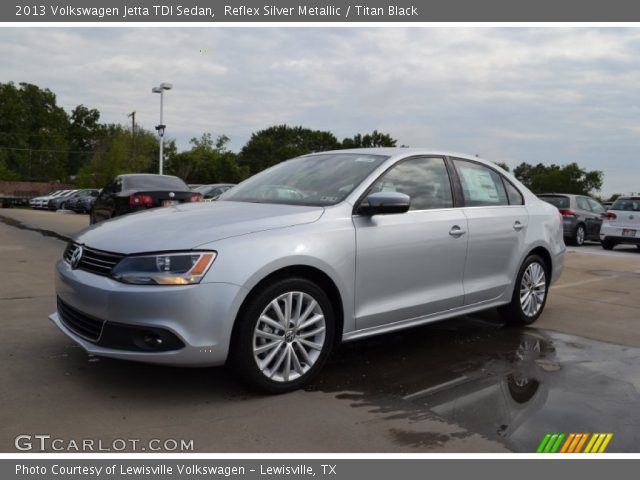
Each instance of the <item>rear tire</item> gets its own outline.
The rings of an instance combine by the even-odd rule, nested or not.
[[[613,241],[606,239],[605,239],[601,241],[601,245],[603,249],[607,250],[611,250],[613,249],[615,245]]]
[[[576,227],[576,230],[571,240],[571,244],[578,247],[583,245],[585,240],[585,236],[586,234],[584,225],[580,224]]]
[[[546,304],[549,285],[549,270],[544,260],[539,256],[534,254],[527,257],[520,268],[516,280],[512,296],[511,303],[497,309],[507,324],[514,325],[529,325],[536,321],[542,313]]]
[[[301,388],[317,375],[325,364],[333,346],[335,334],[335,314],[327,294],[316,284],[308,279],[295,277],[277,280],[267,287],[252,294],[237,319],[238,325],[232,341],[230,358],[241,379],[251,387],[272,394],[284,393]]]

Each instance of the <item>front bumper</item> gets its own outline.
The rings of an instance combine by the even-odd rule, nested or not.
[[[227,358],[232,329],[239,308],[247,293],[241,286],[225,283],[206,283],[184,286],[140,286],[123,284],[112,279],[80,270],[73,270],[65,261],[59,260],[56,266],[56,290],[59,300],[76,311],[94,319],[105,321],[104,325],[130,326],[139,329],[160,329],[176,337],[185,346],[169,351],[143,351],[129,347],[117,348],[101,345],[99,340],[91,341],[84,336],[68,322],[63,322],[60,310],[48,317],[60,330],[91,354],[121,359],[180,366],[212,366],[224,364]]]

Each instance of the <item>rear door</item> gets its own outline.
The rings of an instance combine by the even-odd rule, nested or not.
[[[528,224],[528,214],[524,204],[524,198],[517,188],[498,172],[483,164],[469,160],[452,158],[459,179],[464,200],[464,212],[467,218],[469,235],[467,257],[464,274],[465,306],[493,300],[503,295],[507,289],[511,291],[519,266],[519,262],[524,252],[526,235]]]
[[[600,203],[595,200],[591,198],[587,198],[590,207],[593,214],[593,221],[591,227],[591,232],[589,235],[594,241],[599,241],[599,235],[602,224],[603,216],[605,209]]]
[[[369,216],[353,215],[356,237],[356,322],[358,330],[420,317],[463,306],[464,293],[462,283],[467,246],[467,222],[461,208],[455,208],[451,185],[445,160],[440,157],[415,157],[398,162],[375,182],[368,192],[392,191],[404,193],[411,197],[411,207],[407,213]]]
[[[577,196],[576,201],[578,220],[585,225],[585,233],[587,238],[592,238],[598,235],[601,222],[600,214],[593,211],[588,197],[581,196]]]

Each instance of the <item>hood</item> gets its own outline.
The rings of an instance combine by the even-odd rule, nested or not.
[[[227,238],[262,231],[315,222],[323,215],[324,208],[318,207],[221,201],[210,203],[192,203],[160,208],[134,213],[96,224],[77,234],[74,240],[92,248],[126,254],[161,251],[186,250]]]

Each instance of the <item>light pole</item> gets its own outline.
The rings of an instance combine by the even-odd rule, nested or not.
[[[159,139],[159,174],[162,175],[163,173],[163,138],[166,125],[163,124],[163,99],[164,91],[172,89],[173,85],[170,83],[161,83],[159,87],[154,87],[152,90],[153,93],[160,93],[160,123],[154,128],[158,131]]]

